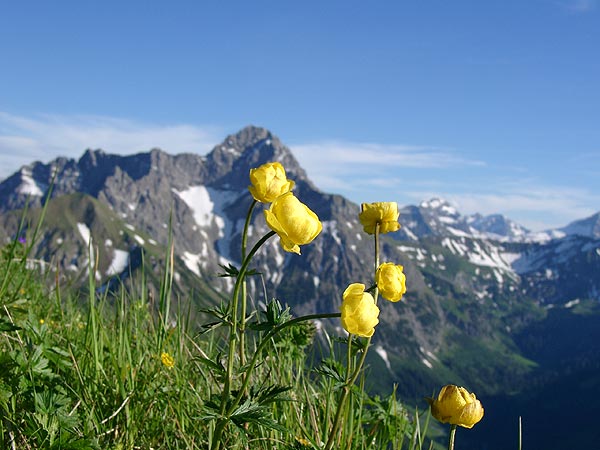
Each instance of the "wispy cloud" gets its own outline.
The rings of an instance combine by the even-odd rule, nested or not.
[[[486,164],[482,161],[473,160],[463,157],[452,150],[431,146],[369,143],[330,140],[319,142],[298,144],[290,146],[294,154],[306,171],[311,179],[322,189],[335,191],[364,191],[370,188],[382,188],[382,182],[389,187],[394,186],[394,172],[411,169],[450,169],[458,167],[481,167]]]
[[[120,154],[128,154],[146,151],[158,147],[173,153],[189,152],[205,153],[222,138],[222,131],[215,127],[203,127],[186,124],[166,125],[145,123],[124,119],[100,116],[84,116],[38,115],[34,117],[25,117],[0,111],[0,178],[6,177],[23,165],[36,160],[47,161],[57,156],[78,157],[87,148],[100,148],[108,152]]]
[[[349,142],[330,140],[321,142],[295,145],[291,146],[294,153],[300,160],[306,160],[308,165],[316,156],[321,163],[317,165],[322,167],[324,162],[335,163],[337,170],[356,170],[357,167],[392,166],[400,168],[444,168],[463,164],[478,166],[485,164],[481,161],[475,161],[461,157],[450,150],[431,146],[417,145],[389,145],[373,143]]]
[[[485,215],[501,213],[533,230],[539,230],[563,226],[572,221],[595,213],[594,206],[600,204],[600,196],[587,189],[545,184],[521,167],[495,167],[484,161],[469,159],[456,150],[423,145],[389,145],[335,141],[326,141],[316,143],[292,145],[292,150],[313,181],[324,191],[340,193],[357,202],[370,201],[398,201],[401,205],[416,204],[433,197],[442,197],[454,203],[463,214],[481,213]]]
[[[538,183],[534,180],[515,180],[496,182],[492,181],[482,190],[472,190],[450,191],[445,193],[438,191],[413,191],[407,194],[416,199],[429,198],[435,195],[441,195],[453,203],[464,214],[480,213],[484,215],[500,213],[516,221],[532,230],[538,230],[561,227],[574,220],[580,219],[591,215],[598,211],[593,205],[600,205],[600,195],[585,189],[562,186],[550,186]]]
[[[595,9],[597,1],[595,0],[566,0],[559,2],[561,6],[569,11],[576,13],[586,13],[591,11]]]

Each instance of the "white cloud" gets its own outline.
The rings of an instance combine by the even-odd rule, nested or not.
[[[99,116],[79,116],[39,115],[31,118],[0,112],[0,179],[8,176],[21,166],[38,160],[46,162],[58,156],[78,157],[88,148],[100,148],[110,153],[127,154],[148,151],[153,148],[161,148],[171,153],[191,152],[204,154],[222,138],[222,131],[215,127],[201,127],[187,124],[165,125],[151,124],[124,119]]]
[[[389,145],[374,143],[370,143],[335,141],[325,141],[313,143],[290,146],[298,159],[308,170],[312,169],[316,172],[323,170],[330,170],[333,166],[337,171],[352,172],[379,166],[403,168],[444,168],[459,165],[470,165],[479,166],[485,164],[480,161],[468,160],[448,150],[430,146],[404,145]]]
[[[587,217],[598,211],[589,205],[600,205],[600,196],[583,189],[536,184],[530,180],[514,180],[510,182],[494,183],[493,181],[482,191],[473,190],[458,192],[449,192],[413,191],[409,195],[416,199],[430,198],[435,195],[442,196],[455,204],[461,213],[466,214],[480,213],[484,215],[500,213],[535,231],[546,229],[562,227],[573,221]]]
[[[568,10],[573,12],[580,13],[584,13],[589,12],[595,9],[596,5],[596,0],[565,0],[559,3],[559,4]]]

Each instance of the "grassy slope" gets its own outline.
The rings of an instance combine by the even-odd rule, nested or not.
[[[199,335],[184,313],[173,308],[168,316],[166,312],[171,294],[168,288],[169,264],[163,271],[161,297],[157,299],[158,311],[151,311],[144,284],[133,290],[120,290],[113,299],[97,292],[93,276],[87,294],[48,289],[41,273],[26,269],[25,247],[16,243],[6,250],[0,263],[2,313],[4,329],[0,334],[0,408],[3,422],[0,444],[1,448],[179,448],[183,449],[206,448],[214,428],[212,401],[216,401],[222,381],[218,366],[224,354],[219,332]],[[253,375],[250,392],[259,393],[270,386],[288,386],[291,390],[257,410],[237,427],[231,424],[224,436],[225,449],[297,449],[312,448],[310,443],[326,440],[338,393],[334,379],[325,373],[306,370],[304,346],[309,342],[293,334],[273,342],[262,356],[262,361]],[[365,448],[375,440],[381,448],[420,448],[421,444],[410,444],[416,439],[409,413],[390,396],[371,397],[358,391],[351,398],[340,437],[352,449]],[[174,357],[174,368],[169,368],[160,358],[165,352]]]

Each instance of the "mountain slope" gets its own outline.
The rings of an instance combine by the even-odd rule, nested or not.
[[[372,283],[372,239],[363,232],[358,220],[359,207],[342,197],[321,192],[312,184],[289,150],[267,129],[248,127],[228,137],[204,157],[193,154],[170,155],[158,149],[130,156],[109,155],[100,150],[87,150],[79,160],[59,158],[48,164],[34,163],[0,183],[0,219],[5,240],[14,238],[22,208],[30,201],[33,215],[53,185],[43,237],[36,248],[36,257],[45,260],[80,282],[86,277],[89,235],[97,245],[98,282],[105,285],[114,277],[126,278],[141,268],[142,255],[149,271],[157,281],[172,237],[178,293],[195,292],[196,307],[217,301],[231,288],[231,279],[218,277],[222,264],[239,265],[241,233],[251,200],[247,190],[249,169],[270,161],[280,161],[296,184],[295,194],[318,214],[323,223],[323,233],[298,256],[283,252],[275,237],[258,253],[253,267],[263,274],[248,281],[254,302],[264,301],[262,283],[271,295],[292,306],[296,314],[338,311],[342,290],[351,282]],[[535,357],[527,356],[516,338],[547,316],[547,305],[563,306],[575,301],[599,300],[599,240],[591,236],[571,236],[542,242],[530,238],[528,231],[503,216],[464,216],[441,198],[401,208],[401,230],[382,238],[382,261],[392,261],[404,265],[409,285],[405,300],[399,304],[379,303],[382,311],[369,362],[384,390],[395,382],[403,396],[417,396],[416,401],[448,382],[464,384],[484,394],[521,389],[536,366]],[[261,205],[254,209],[249,236],[250,246],[267,232]]]

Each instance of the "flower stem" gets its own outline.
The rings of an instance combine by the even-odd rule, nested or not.
[[[227,409],[226,403],[222,401],[221,406],[221,417],[217,422],[213,436],[212,442],[210,450],[220,450],[222,442],[221,437],[231,415],[235,410],[241,401],[248,386],[251,372],[254,368],[263,349],[268,342],[279,332],[285,328],[301,322],[317,319],[340,317],[341,313],[326,313],[324,314],[315,314],[303,316],[290,320],[272,329],[260,342],[255,351],[253,356],[245,370],[246,374],[241,387],[238,391],[238,394]]]
[[[457,425],[453,424],[452,424],[450,429],[448,443],[448,450],[454,450],[455,435],[457,427]]]
[[[250,251],[242,263],[236,281],[232,297],[232,307],[228,349],[227,370],[221,400],[221,406],[220,410],[221,418],[217,422],[213,436],[211,449],[218,450],[221,445],[221,437],[228,420],[226,413],[230,395],[236,349],[236,343],[238,331],[237,327],[238,323],[237,319],[240,290],[248,267],[254,255],[263,244],[270,238],[276,234],[274,231],[270,231],[260,239]]]
[[[229,415],[237,406],[243,397],[243,392],[247,389],[249,381],[249,374],[254,368],[263,348],[275,335],[285,328],[301,322],[318,319],[329,318],[335,318],[340,317],[341,313],[324,313],[322,314],[315,314],[298,317],[290,320],[279,325],[268,332],[260,342],[255,352],[246,369],[248,376],[245,378],[237,396],[232,403],[228,411]]]
[[[333,425],[331,430],[324,450],[331,450],[332,448],[341,423],[342,415],[343,408],[352,386],[358,377],[366,359],[367,352],[370,346],[371,340],[370,336],[365,343],[364,350],[358,363],[355,368],[354,372],[348,378],[343,388],[336,412]],[[375,272],[379,265],[380,256],[379,247],[380,224],[377,222],[374,233],[375,249],[374,259],[375,261]],[[378,289],[375,285],[374,296],[375,303],[377,302],[378,294]],[[351,334],[348,339],[348,353],[350,351],[352,336]],[[350,366],[350,357],[347,364]],[[348,374],[350,374],[350,368],[348,367]]]
[[[241,307],[240,330],[239,357],[241,366],[245,364],[245,345],[246,347],[245,338],[246,319],[247,311],[247,289],[245,277],[242,281],[241,292]],[[248,230],[254,208],[257,204],[257,200],[253,199],[248,211],[246,218],[242,236],[241,249],[242,262],[246,258],[246,253]]]
[[[375,227],[374,237],[375,245],[375,252],[374,259],[375,263],[374,272],[375,274],[380,264],[380,252],[379,248],[380,246],[379,242],[380,232],[380,225],[378,222]],[[378,287],[375,283],[374,296],[373,294],[375,304],[377,304],[378,296]]]

